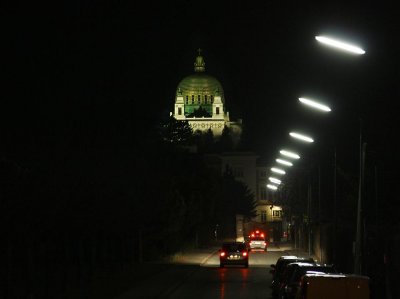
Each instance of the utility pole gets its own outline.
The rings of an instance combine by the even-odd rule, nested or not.
[[[333,244],[333,262],[336,263],[337,259],[337,161],[336,152],[336,148],[335,146],[334,153],[334,190],[333,194],[334,198],[334,225]]]
[[[364,174],[365,155],[366,147],[366,143],[362,141],[362,136],[361,131],[362,129],[361,124],[360,120],[360,149],[359,182],[359,188],[357,208],[357,225],[356,230],[355,251],[354,274],[362,274],[362,254],[361,249],[362,239],[361,241],[362,235],[362,227],[363,223],[362,218],[362,200],[363,196]]]
[[[311,256],[311,220],[311,183],[309,180],[308,189],[308,225],[308,255]]]

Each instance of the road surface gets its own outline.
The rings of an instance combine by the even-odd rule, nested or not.
[[[154,298],[159,299],[164,298],[184,299],[188,298],[195,299],[229,299],[250,298],[254,299],[261,298],[266,299],[271,298],[271,292],[270,285],[272,277],[269,272],[271,263],[273,265],[281,255],[288,254],[282,249],[276,248],[266,252],[260,251],[254,252],[250,252],[249,259],[249,269],[242,266],[225,266],[225,268],[219,268],[219,257],[217,251],[212,252],[198,264],[190,262],[190,259],[186,258],[185,263],[178,264],[170,269],[143,282],[122,296],[117,299],[144,298]]]

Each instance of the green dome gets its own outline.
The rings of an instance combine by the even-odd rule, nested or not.
[[[212,76],[208,75],[203,72],[199,72],[188,76],[181,80],[177,88],[177,94],[184,96],[184,97],[189,96],[189,99],[193,94],[197,98],[198,95],[205,96],[203,95],[212,96],[221,96],[222,103],[224,101],[224,97],[223,90],[222,86],[218,80]]]

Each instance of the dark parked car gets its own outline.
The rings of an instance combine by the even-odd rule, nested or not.
[[[227,242],[222,244],[222,248],[219,250],[220,254],[220,267],[224,267],[224,266],[229,264],[234,265],[242,265],[247,268],[249,264],[249,252],[247,247],[245,243],[243,242]]]
[[[294,299],[297,291],[300,285],[302,276],[308,273],[338,273],[335,267],[331,265],[312,263],[299,262],[295,262],[289,264],[286,266],[280,282],[279,295],[279,299]]]
[[[272,293],[273,298],[276,298],[278,296],[281,278],[285,268],[288,264],[295,262],[305,262],[314,263],[315,261],[310,257],[301,257],[290,255],[286,256],[282,256],[277,260],[276,264],[272,264],[271,267],[270,273],[271,273],[273,277],[271,285]]]

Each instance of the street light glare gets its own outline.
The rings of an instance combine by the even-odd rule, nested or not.
[[[269,177],[269,180],[274,183],[279,185],[280,183],[281,185],[281,180],[278,179],[273,177]]]
[[[268,183],[267,188],[274,190],[277,190],[278,188],[276,185],[269,184]]]
[[[277,162],[283,165],[289,166],[293,166],[294,165],[290,162],[282,159],[276,159],[276,163]]]
[[[291,151],[281,150],[280,153],[285,156],[291,158],[295,159],[299,159],[300,157],[297,153],[289,152]]]
[[[344,50],[351,53],[356,54],[362,55],[366,53],[362,48],[349,44],[345,43],[341,41],[335,40],[328,37],[320,36],[316,36],[315,39],[320,42],[327,45],[343,50]]]
[[[299,98],[299,100],[300,102],[309,106],[325,112],[330,112],[331,110],[328,106],[324,105],[309,99],[303,98]]]
[[[294,138],[307,142],[311,143],[315,141],[310,137],[297,133],[293,132],[291,132],[288,134]]]
[[[278,168],[273,168],[275,167],[271,168],[271,171],[279,174],[284,174],[287,173],[283,170]]]

